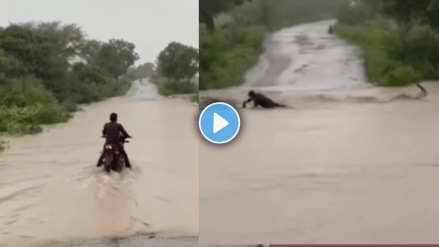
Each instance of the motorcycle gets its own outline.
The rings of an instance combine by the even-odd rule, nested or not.
[[[104,151],[103,151],[105,154],[103,160],[104,169],[108,174],[112,170],[116,172],[121,172],[123,168],[127,167],[126,166],[124,158],[120,153],[118,150],[116,145],[112,144],[113,145],[105,145],[104,147]],[[130,137],[121,136],[119,141],[121,146],[124,146],[125,143],[130,143],[126,139]],[[103,135],[102,138],[106,138]]]

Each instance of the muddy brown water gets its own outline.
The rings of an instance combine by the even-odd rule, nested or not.
[[[243,87],[207,92],[203,92],[201,96],[219,98],[238,105],[244,100],[249,89],[264,93],[275,100],[293,108],[275,110],[237,109],[241,117],[241,130],[236,139],[226,145],[218,146],[204,141],[200,141],[200,244],[258,243],[323,244],[431,244],[439,242],[439,198],[437,194],[439,186],[439,82],[422,82],[430,93],[426,98],[419,100],[388,100],[403,94],[415,97],[420,92],[416,87],[400,88],[375,88],[366,83],[358,57],[355,49],[327,34],[327,26],[331,21],[298,26],[275,33],[267,42],[267,49],[256,66],[248,72]],[[303,51],[300,47],[305,45],[311,49]],[[306,66],[301,66],[306,62],[311,62]],[[305,68],[297,72],[297,67]]]
[[[159,245],[171,242],[190,243],[198,243],[198,172],[199,148],[197,136],[193,127],[193,115],[198,109],[183,99],[162,99],[157,96],[156,89],[148,83],[137,83],[127,96],[112,99],[84,107],[84,111],[76,113],[74,119],[67,123],[51,126],[42,134],[17,138],[10,138],[10,148],[0,155],[0,246],[48,246],[52,244],[59,246],[102,246],[113,243],[111,246]],[[108,119],[110,112],[117,112],[121,123],[133,137],[125,147],[132,162],[133,170],[107,176],[96,164],[103,141],[100,137],[103,125]],[[121,245],[114,245],[116,240]]]

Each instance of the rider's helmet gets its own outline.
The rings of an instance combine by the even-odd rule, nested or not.
[[[118,117],[116,113],[111,113],[110,116],[110,121],[113,122],[117,122],[117,119]]]
[[[254,97],[255,96],[255,92],[251,90],[250,92],[249,90],[248,96],[250,97]]]

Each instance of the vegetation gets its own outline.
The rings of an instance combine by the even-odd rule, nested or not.
[[[263,26],[252,26],[246,27],[241,25],[233,24],[233,26],[229,27],[210,35],[201,35],[200,40],[200,49],[203,51],[200,56],[201,63],[200,74],[201,83],[200,90],[211,89],[217,89],[235,85],[240,79],[243,73],[253,65],[257,57],[261,53],[262,47],[262,43],[266,30]]]
[[[149,78],[155,75],[155,65],[152,63],[148,62],[135,67],[133,67],[128,69],[128,72],[123,78],[127,80],[132,81],[141,79],[145,78]]]
[[[172,42],[158,55],[157,62],[157,67],[155,75],[152,77],[152,81],[158,86],[159,94],[162,95],[167,96],[175,94],[193,94],[198,93],[198,85],[197,78],[199,67],[199,53],[197,49],[176,42]]]
[[[41,125],[58,123],[67,121],[77,109],[77,104],[95,102],[106,98],[124,94],[131,84],[121,77],[127,73],[129,69],[139,57],[135,52],[135,45],[123,40],[115,39],[105,42],[87,39],[85,33],[75,25],[63,25],[57,21],[49,23],[34,23],[12,24],[0,29],[0,134],[10,134],[15,135],[41,133]]]
[[[267,32],[309,21],[315,21],[330,18],[335,18],[340,8],[344,6],[347,0],[334,0],[330,1],[324,0],[261,0],[241,1],[228,0],[224,1],[200,0],[200,45],[202,52],[200,56],[201,63],[200,74],[200,90],[217,89],[234,86],[242,82],[242,76],[256,61],[261,52],[264,38]]]
[[[125,94],[131,85],[131,81],[148,77],[156,78],[158,83],[161,94],[166,95],[177,93],[185,93],[192,94],[198,92],[198,50],[175,42],[171,43],[158,56],[157,67],[151,63],[147,63],[134,67],[134,63],[139,59],[133,43],[119,39],[112,39],[107,42],[103,42],[86,38],[86,34],[78,26],[70,24],[64,25],[59,22],[41,23],[31,23],[11,24],[6,27],[0,27],[0,135],[12,135],[35,134],[42,131],[42,125],[59,123],[68,121],[77,109],[78,104],[86,104]],[[7,147],[7,142],[0,140],[0,151]]]
[[[245,1],[250,1],[252,0],[223,0],[219,1],[215,0],[200,0],[199,3],[199,17],[200,23],[204,23],[206,25],[208,32],[214,32],[215,30],[215,26],[214,17],[219,14],[226,11],[231,10],[234,6],[243,4],[244,2]]]
[[[336,32],[340,37],[363,48],[366,60],[366,68],[371,82],[380,86],[405,86],[421,80],[439,80],[439,18],[439,0],[422,0],[418,1],[400,0],[362,0],[351,6],[347,6],[340,12]]]
[[[8,149],[9,143],[7,141],[0,139],[0,152],[4,151],[7,147]]]

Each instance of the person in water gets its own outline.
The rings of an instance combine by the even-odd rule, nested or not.
[[[269,98],[264,95],[260,93],[255,93],[255,92],[251,90],[248,94],[249,97],[250,98],[243,102],[243,108],[246,108],[246,105],[252,101],[253,101],[254,105],[254,107],[256,107],[260,106],[264,108],[271,108],[282,107],[286,107],[286,106],[275,102]]]
[[[131,169],[131,165],[126,152],[125,151],[123,145],[121,145],[120,140],[121,136],[119,135],[121,134],[126,138],[130,138],[132,137],[128,134],[120,123],[117,123],[117,119],[118,117],[116,113],[111,113],[110,116],[110,122],[106,123],[103,128],[102,133],[104,137],[105,135],[106,140],[104,145],[116,145],[117,148],[121,155],[124,157],[126,166]],[[103,157],[104,159],[105,154],[106,153],[102,152],[97,164],[98,167],[102,165]]]

